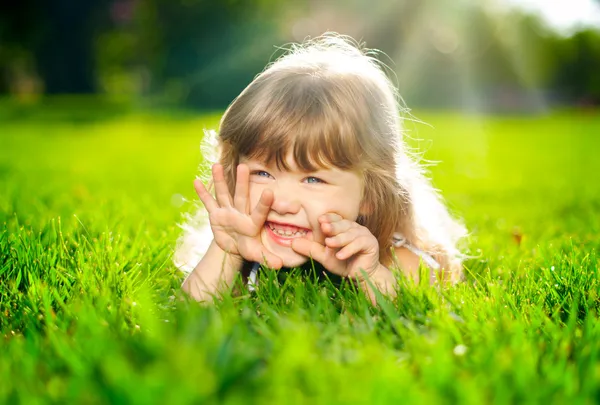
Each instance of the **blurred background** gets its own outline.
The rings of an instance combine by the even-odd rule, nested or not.
[[[273,0],[23,0],[2,2],[0,6],[0,94],[11,101],[10,105],[33,105],[54,95],[90,95],[100,99],[142,107],[183,108],[201,111],[220,111],[240,92],[265,65],[282,52],[279,46],[330,30],[349,35],[383,52],[382,59],[395,74],[394,78],[407,105],[412,108],[450,109],[471,112],[543,112],[550,108],[569,106],[587,108],[600,105],[600,1],[594,0],[376,0],[315,0],[295,1]]]

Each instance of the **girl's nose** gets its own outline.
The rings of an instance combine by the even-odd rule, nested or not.
[[[274,194],[274,200],[270,208],[281,215],[288,214],[293,214],[297,213],[300,209],[301,205],[299,199],[295,196],[288,193],[282,190],[277,190]]]

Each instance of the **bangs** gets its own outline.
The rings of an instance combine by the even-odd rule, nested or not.
[[[359,143],[361,136],[356,132],[362,130],[365,122],[356,113],[356,106],[344,105],[335,98],[331,91],[326,91],[323,85],[319,86],[318,80],[307,80],[303,83],[291,83],[281,92],[256,104],[250,114],[246,115],[234,142],[239,156],[259,160],[268,164],[275,163],[280,170],[290,170],[289,163],[286,159],[290,154],[300,170],[307,172],[335,167],[346,170],[359,170],[362,159],[362,149]]]

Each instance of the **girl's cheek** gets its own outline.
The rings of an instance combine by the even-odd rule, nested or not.
[[[259,200],[262,193],[262,189],[265,188],[259,185],[251,183],[249,187],[249,196],[251,207],[251,208],[255,207]]]
[[[268,187],[268,185],[258,184],[251,185],[253,184],[251,184],[249,188],[249,192],[250,208],[251,210],[255,208],[260,200],[261,197],[263,193]]]
[[[326,198],[322,201],[316,200],[314,204],[312,204],[311,209],[311,216],[316,220],[322,215],[327,213],[334,212],[338,211],[338,207],[335,206],[335,204],[331,204],[329,198]]]
[[[320,243],[324,243],[324,236],[322,232],[320,223],[318,220],[319,216],[320,216],[326,212],[322,211],[327,208],[320,204],[316,204],[305,204],[304,207],[307,217],[313,232],[313,236],[314,240]]]

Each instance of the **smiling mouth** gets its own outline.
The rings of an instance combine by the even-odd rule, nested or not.
[[[309,231],[308,229],[300,228],[293,226],[276,224],[271,222],[266,222],[265,227],[278,237],[291,239],[296,238],[303,237],[307,235]]]

